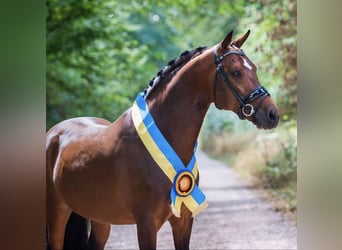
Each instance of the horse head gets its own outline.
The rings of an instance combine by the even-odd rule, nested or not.
[[[216,66],[216,73],[214,85],[214,102],[217,108],[234,111],[241,119],[246,119],[250,121],[260,129],[270,129],[274,128],[278,125],[279,117],[279,112],[277,107],[272,100],[267,90],[260,85],[257,74],[257,68],[253,62],[248,58],[241,48],[244,43],[247,39],[250,33],[249,29],[244,35],[234,40],[232,39],[233,31],[227,34],[223,40],[213,48],[213,52]]]

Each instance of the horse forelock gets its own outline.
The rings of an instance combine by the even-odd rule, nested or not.
[[[203,53],[207,48],[206,46],[201,46],[191,51],[187,50],[183,52],[177,57],[169,61],[167,65],[160,69],[157,73],[157,75],[150,80],[148,88],[144,90],[144,94],[146,98],[152,90],[158,85],[162,83],[166,84],[171,81],[171,80],[176,73],[185,65],[194,58]]]

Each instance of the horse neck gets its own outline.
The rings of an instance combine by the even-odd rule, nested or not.
[[[200,55],[189,62],[181,69],[177,73],[170,82],[158,89],[156,91],[152,97],[148,96],[147,101],[150,111],[158,127],[185,165],[190,161],[197,138],[206,113],[212,100],[213,94],[214,64],[211,54],[205,53]],[[208,71],[213,73],[208,75]]]

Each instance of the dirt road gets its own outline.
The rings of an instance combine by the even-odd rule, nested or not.
[[[208,158],[204,153],[198,151],[197,156],[199,165],[200,175],[200,187],[207,197],[209,203],[209,207],[195,218],[192,233],[190,244],[190,249],[297,249],[297,229],[293,222],[285,219],[279,212],[275,212],[271,205],[268,202],[261,198],[259,194],[248,188],[232,169],[223,163]],[[124,249],[138,249],[138,245],[135,225],[131,226],[112,226],[110,239],[107,243],[105,250]],[[169,224],[165,223],[158,234],[157,249],[174,249],[171,230]]]

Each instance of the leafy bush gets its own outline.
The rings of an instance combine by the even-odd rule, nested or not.
[[[274,157],[270,157],[266,154],[264,154],[265,163],[265,167],[260,173],[260,178],[265,188],[270,188],[277,189],[282,188],[287,185],[291,181],[296,180],[297,162],[297,146],[295,142],[295,138],[293,136],[289,136],[288,140],[284,141],[280,141],[279,144],[281,148],[280,152]]]

